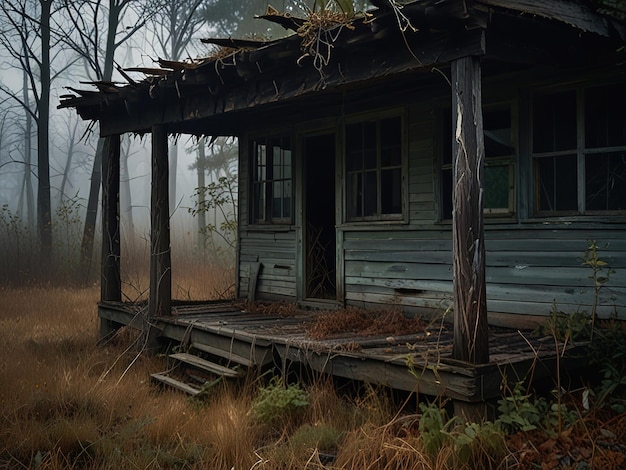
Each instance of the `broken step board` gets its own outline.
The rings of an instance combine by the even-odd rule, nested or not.
[[[154,373],[150,375],[152,381],[160,383],[168,386],[193,396],[200,394],[202,390],[195,387],[187,383],[183,382],[163,373]]]
[[[245,357],[223,349],[211,346],[200,343],[191,343],[191,349],[195,349],[204,353],[223,358],[229,362],[233,362],[244,366],[249,368],[255,366],[254,362],[249,358]]]
[[[169,358],[205,371],[222,377],[231,378],[237,378],[243,376],[244,373],[212,362],[189,353],[177,353],[169,355]]]

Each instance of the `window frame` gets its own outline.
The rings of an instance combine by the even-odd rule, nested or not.
[[[534,89],[531,94],[529,120],[529,175],[531,188],[529,205],[533,217],[542,219],[553,218],[570,218],[577,220],[586,216],[601,217],[607,217],[626,214],[626,210],[587,210],[586,156],[597,154],[609,154],[615,152],[626,152],[626,143],[617,146],[591,147],[586,147],[586,101],[585,94],[587,90],[594,88],[611,87],[620,83],[612,82],[587,82],[564,86],[557,85]],[[574,92],[575,125],[576,139],[575,148],[542,152],[536,152],[534,147],[535,141],[535,104],[542,97],[568,92]],[[540,210],[540,192],[538,161],[543,158],[552,158],[570,156],[575,157],[576,177],[575,185],[577,194],[576,209],[564,210]]]
[[[351,116],[345,119],[341,127],[342,137],[343,174],[342,179],[344,183],[343,212],[343,220],[344,224],[356,225],[370,223],[406,223],[407,219],[408,193],[408,186],[407,182],[408,174],[407,120],[405,108],[395,108],[395,109]],[[376,123],[376,170],[363,168],[359,170],[349,170],[349,159],[347,145],[347,127],[356,124],[364,124],[372,121]],[[350,176],[357,173],[366,173],[370,171],[376,171],[376,185],[377,189],[376,200],[376,215],[350,216],[350,199],[349,194],[351,189]],[[381,136],[381,122],[388,119],[396,119],[400,119],[400,164],[383,166],[381,162],[381,150],[383,146]],[[393,169],[400,169],[400,212],[394,213],[382,213],[382,187],[381,176],[383,171],[393,171]]]
[[[517,210],[518,166],[519,145],[518,130],[518,114],[517,101],[512,99],[485,103],[482,107],[482,113],[508,108],[510,115],[510,126],[512,153],[508,155],[501,155],[494,157],[485,157],[484,166],[485,170],[489,167],[508,166],[508,207],[483,207],[483,214],[486,222],[492,221],[499,222],[501,218],[508,222],[516,218]],[[451,128],[450,134],[446,136],[446,115],[452,121],[452,107],[444,107],[441,111],[438,128],[441,135],[440,142],[442,142],[439,152],[438,176],[439,180],[439,206],[438,213],[440,222],[451,222],[453,213],[444,213],[444,191],[446,187],[444,183],[444,172],[450,172],[450,189],[452,190],[453,180],[453,173],[454,129]],[[450,148],[450,162],[446,164],[445,159],[446,146]],[[443,144],[444,139],[449,139],[448,145]],[[452,202],[453,196],[452,192],[449,197]]]
[[[261,226],[285,226],[293,224],[295,213],[295,158],[294,139],[291,132],[267,132],[269,133],[252,136],[248,139],[249,145],[249,167],[250,171],[249,184],[250,192],[249,205],[249,224]],[[272,212],[272,205],[274,200],[273,187],[275,182],[290,182],[289,198],[291,202],[290,212],[287,217],[273,217]],[[288,141],[290,155],[289,176],[276,178],[273,174],[275,156],[272,147],[268,143],[279,140],[281,150],[285,150],[284,142]],[[260,145],[265,145],[266,152],[265,161],[265,172],[262,179],[258,178],[259,171],[258,150]],[[264,193],[263,216],[258,218],[257,209],[258,200],[256,188],[259,184],[264,186],[263,195]],[[284,207],[285,194],[283,193],[280,198],[282,207]]]

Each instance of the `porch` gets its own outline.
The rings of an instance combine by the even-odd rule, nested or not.
[[[313,372],[429,396],[449,398],[463,406],[481,405],[501,396],[504,383],[513,384],[527,376],[533,381],[556,376],[557,371],[563,374],[582,366],[586,355],[585,344],[555,342],[554,338],[517,330],[489,327],[490,362],[482,365],[452,359],[453,339],[452,325],[439,321],[398,334],[346,331],[315,340],[312,334],[321,314],[332,318],[333,313],[293,308],[257,308],[258,303],[235,301],[207,302],[173,302],[171,316],[159,316],[150,321],[151,336],[162,344],[174,345],[177,353],[169,356],[181,356],[180,351],[195,351],[196,356],[207,358],[229,369],[235,363],[243,376],[246,370],[272,370],[279,374]],[[147,305],[103,301],[98,305],[102,328],[110,331],[125,325],[145,330]]]

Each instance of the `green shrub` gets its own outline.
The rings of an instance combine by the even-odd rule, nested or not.
[[[259,394],[253,403],[251,411],[252,416],[261,424],[274,427],[280,424],[287,424],[295,420],[302,415],[310,403],[308,393],[297,384],[285,385],[282,380],[278,378],[273,378],[269,385],[260,389]]]

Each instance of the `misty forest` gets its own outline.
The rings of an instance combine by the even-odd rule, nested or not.
[[[169,2],[155,0],[65,1],[22,0],[15,2],[3,2],[0,9],[0,239],[2,243],[0,277],[2,281],[18,282],[37,279],[85,283],[97,281],[98,246],[101,143],[97,127],[82,121],[69,110],[58,110],[59,97],[90,82],[125,82],[133,67],[153,67],[156,59],[183,60],[209,56],[213,51],[199,40],[206,37],[277,38],[286,33],[282,28],[255,18],[266,11],[268,2],[260,0],[233,3],[224,0]],[[170,141],[170,201],[173,245],[215,261],[231,263],[236,217],[236,173],[237,141],[230,138],[191,139],[187,136],[171,136]],[[147,237],[149,214],[149,138],[126,137],[122,145],[120,207],[123,245],[133,253],[139,254]],[[315,2],[283,1],[273,6],[303,15]]]

